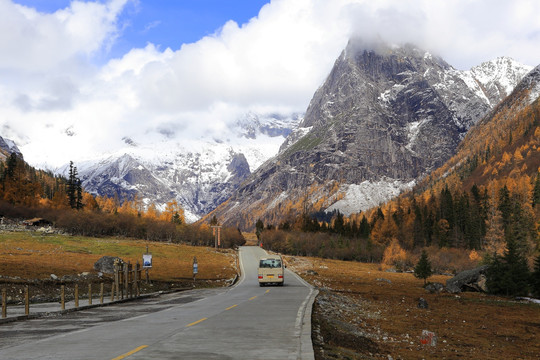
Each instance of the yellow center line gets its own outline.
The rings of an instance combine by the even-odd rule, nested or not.
[[[233,308],[239,306],[236,304],[232,306],[231,306],[225,309],[228,310],[229,310]]]
[[[256,296],[252,296],[254,297],[249,298],[249,300],[252,300],[258,297]]]
[[[268,290],[266,290],[265,294],[269,293],[270,292],[269,288]]]
[[[206,320],[207,320],[207,318],[203,318],[199,320],[194,322],[187,325],[186,327],[190,327],[194,325],[198,324]]]
[[[147,345],[142,345],[124,354],[114,358],[114,359],[111,360],[120,360],[125,358],[149,346]]]

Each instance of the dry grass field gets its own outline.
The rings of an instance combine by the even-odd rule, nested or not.
[[[51,281],[51,273],[60,278],[67,276],[76,277],[76,282],[83,286],[87,282],[111,282],[110,278],[97,279],[97,273],[93,268],[94,263],[103,256],[115,256],[133,264],[137,262],[142,263],[142,254],[146,252],[147,245],[152,257],[152,267],[149,271],[151,284],[142,287],[142,292],[149,292],[177,287],[196,286],[223,286],[236,275],[236,253],[231,250],[217,250],[205,247],[198,247],[176,244],[149,242],[138,240],[107,238],[94,238],[59,235],[44,235],[40,233],[20,232],[0,233],[0,288],[7,288],[8,295],[15,301],[20,301],[22,294],[21,286],[29,284],[31,295],[35,301],[50,299],[50,293],[58,293],[59,281]],[[193,283],[193,257],[197,257],[198,267],[197,281]],[[88,276],[77,276],[88,272]]]
[[[416,279],[413,274],[384,272],[379,270],[379,265],[308,258],[297,258],[287,257],[289,266],[321,291],[314,308],[314,340],[318,359],[369,359],[373,358],[396,359],[540,359],[540,305],[528,303],[477,293],[462,293],[457,295],[446,293],[430,294],[423,287],[423,280]],[[437,337],[437,346],[421,345],[422,330],[433,331]],[[447,276],[432,276],[428,281],[446,283]],[[418,308],[419,298],[424,298],[428,304],[428,309]]]

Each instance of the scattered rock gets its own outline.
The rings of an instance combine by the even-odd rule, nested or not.
[[[489,266],[485,265],[475,269],[464,271],[458,274],[454,277],[446,281],[446,288],[448,292],[453,293],[458,293],[464,291],[478,291],[482,292],[487,290],[485,283],[486,279],[485,275]]]
[[[419,298],[418,304],[418,308],[423,309],[428,309],[428,305],[427,301],[423,298]]]
[[[436,283],[432,283],[430,282],[425,286],[425,290],[432,294],[435,293],[439,293],[443,291],[444,289],[444,285],[440,283],[434,282]]]
[[[316,271],[312,270],[307,270],[306,273],[308,275],[318,275],[318,273]]]
[[[389,284],[393,283],[391,281],[391,280],[383,278],[377,278],[376,281],[379,282],[385,282]]]
[[[69,275],[63,275],[61,279],[62,282],[71,282],[78,281],[78,277],[77,276]]]
[[[50,277],[51,279],[56,281],[57,280],[59,279],[58,276],[54,275],[56,274],[51,274]]]

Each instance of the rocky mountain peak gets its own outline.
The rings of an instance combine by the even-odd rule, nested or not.
[[[494,106],[511,93],[514,88],[531,69],[531,67],[521,64],[509,57],[499,57],[493,60],[485,62],[472,68],[466,75],[470,75],[476,82],[488,100],[491,107]]]
[[[17,146],[14,141],[11,140],[6,138],[0,137],[0,155],[3,159],[9,156],[13,153],[15,153],[19,158],[23,158],[23,156],[21,152]]]
[[[303,203],[304,210],[346,209],[345,213],[356,212],[375,206],[411,186],[419,179],[440,166],[455,153],[457,146],[468,130],[506,96],[508,92],[526,72],[527,68],[508,58],[500,58],[467,72],[457,70],[440,58],[413,45],[393,46],[377,43],[367,43],[359,39],[352,39],[336,61],[324,84],[315,93],[298,130],[290,135],[274,159],[266,163],[244,182],[228,202],[218,208],[215,214],[233,224],[250,227],[257,220],[255,216],[268,220],[284,218],[296,203]],[[329,184],[337,185],[338,190],[329,194]]]

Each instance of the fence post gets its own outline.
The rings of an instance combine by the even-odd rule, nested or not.
[[[65,285],[61,285],[61,309],[64,310],[65,310]]]
[[[25,315],[29,315],[29,287],[28,284],[25,288]]]
[[[88,285],[88,297],[89,305],[92,305],[92,285],[90,282]]]
[[[129,261],[128,263],[128,269],[129,287],[129,296],[131,299],[134,295],[134,290],[133,281],[134,277],[133,270],[133,266]]]
[[[77,308],[79,305],[79,296],[78,291],[79,293],[78,288],[78,284],[75,284],[75,307]]]
[[[114,301],[115,293],[115,288],[116,286],[114,281],[112,284],[111,282],[111,300],[110,300],[111,302]]]
[[[120,298],[120,277],[119,273],[120,269],[120,265],[116,260],[114,264],[115,276],[114,285],[116,292],[116,299],[119,300]],[[114,293],[114,289],[112,292]]]
[[[6,318],[7,316],[7,298],[6,289],[2,289],[2,318]]]
[[[118,298],[124,299],[124,269],[125,263],[121,263],[119,269],[119,295],[120,297]]]
[[[129,296],[129,267],[130,263],[128,261],[127,265],[125,262],[124,265],[124,287],[125,297],[128,298]]]
[[[100,287],[100,304],[103,304],[104,298],[104,284],[105,283],[101,282]]]
[[[140,265],[138,261],[137,261],[135,266],[134,275],[135,297],[136,295],[136,297],[140,296],[139,283],[139,271]]]

